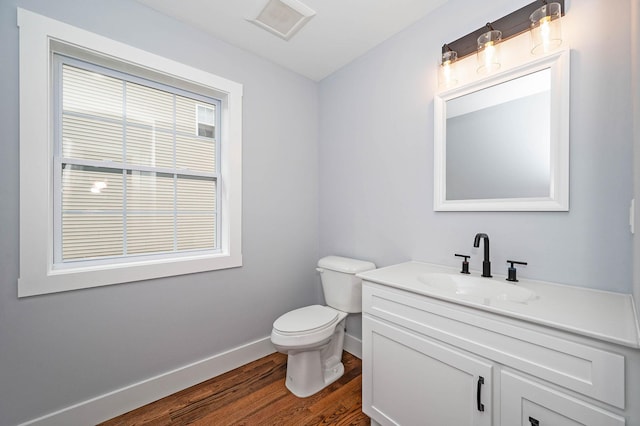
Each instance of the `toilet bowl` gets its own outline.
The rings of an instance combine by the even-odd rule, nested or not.
[[[317,269],[320,273],[327,306],[313,305],[293,310],[282,315],[274,322],[271,336],[271,340],[277,350],[288,355],[285,385],[297,397],[306,397],[316,393],[342,376],[344,372],[344,367],[341,361],[343,348],[346,318],[349,313],[361,312],[361,281],[354,274],[375,268],[374,263],[336,256],[329,256],[319,260]]]
[[[341,362],[344,334],[344,325],[347,314],[326,306],[312,305],[289,312],[278,318],[274,323],[271,338],[272,342],[278,351],[288,355],[286,379],[285,383],[288,389],[296,396],[303,397],[311,396],[343,375],[344,368]]]

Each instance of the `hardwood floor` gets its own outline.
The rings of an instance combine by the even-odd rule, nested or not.
[[[152,426],[177,425],[315,425],[370,425],[370,420],[361,410],[361,360],[344,351],[343,358],[345,373],[340,379],[318,393],[303,399],[294,396],[284,387],[287,355],[275,353],[224,374],[105,422],[99,426],[145,425]]]

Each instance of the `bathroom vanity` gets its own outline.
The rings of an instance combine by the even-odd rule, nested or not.
[[[481,278],[478,272],[463,276],[457,269],[416,262],[409,262],[359,274],[363,281],[363,411],[372,418],[372,424],[460,426],[470,425],[537,426],[593,425],[602,426],[640,425],[640,345],[637,319],[631,296],[522,279],[516,284],[505,282],[505,277]]]

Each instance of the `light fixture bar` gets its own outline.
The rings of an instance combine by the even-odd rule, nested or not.
[[[548,2],[544,0],[537,0],[499,19],[488,24],[497,30],[501,31],[503,41],[525,32],[529,31],[531,22],[529,18],[532,13]],[[476,54],[478,48],[477,43],[478,37],[487,32],[487,27],[486,25],[454,41],[444,44],[442,50],[442,55],[448,50],[456,51],[458,56],[458,60],[472,54]],[[565,0],[549,0],[561,4],[562,17],[564,16],[565,4]]]

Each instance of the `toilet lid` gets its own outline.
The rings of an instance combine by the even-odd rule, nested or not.
[[[338,318],[338,313],[330,307],[318,305],[313,305],[294,310],[280,316],[273,324],[274,329],[282,333],[300,333],[311,332],[325,327],[334,322]]]

